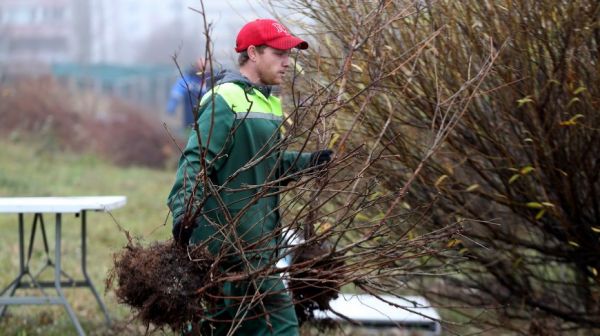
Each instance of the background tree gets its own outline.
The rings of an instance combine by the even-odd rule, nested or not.
[[[287,3],[312,20],[309,29],[316,42],[310,64],[316,67],[304,70],[316,79],[313,87],[329,90],[331,99],[345,102],[341,106],[324,99],[319,106],[330,104],[339,114],[322,129],[323,140],[335,143],[339,154],[354,148],[369,148],[370,164],[361,173],[375,181],[371,189],[388,197],[379,199],[387,224],[394,224],[389,240],[437,230],[459,223],[463,232],[446,246],[452,250],[437,254],[415,270],[438,270],[424,277],[409,271],[396,279],[446,306],[461,306],[455,310],[477,326],[488,324],[528,335],[579,330],[590,331],[600,329],[600,131],[600,63],[600,4],[595,1],[414,1],[363,1],[298,0]],[[412,220],[390,221],[398,206],[411,210]],[[323,83],[335,83],[336,91]],[[342,71],[331,71],[343,63]]]

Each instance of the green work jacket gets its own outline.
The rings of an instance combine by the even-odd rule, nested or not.
[[[198,225],[192,234],[191,243],[206,243],[212,254],[227,253],[231,260],[238,262],[241,255],[246,259],[252,259],[252,264],[258,265],[273,261],[276,256],[277,235],[272,234],[279,226],[279,196],[275,193],[280,183],[276,182],[287,176],[297,177],[299,171],[309,168],[310,154],[282,150],[280,130],[283,117],[280,100],[275,96],[264,93],[248,82],[237,81],[219,84],[203,96],[200,105],[198,120],[200,143],[196,131],[192,133],[179,161],[175,182],[168,198],[168,204],[172,212],[175,223],[182,220],[194,220]],[[203,171],[210,183],[202,183]],[[189,218],[195,213],[195,218]]]

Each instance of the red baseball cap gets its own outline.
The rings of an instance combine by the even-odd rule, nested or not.
[[[308,43],[301,39],[290,34],[284,26],[275,20],[269,19],[258,19],[248,23],[242,27],[237,36],[235,49],[238,53],[246,50],[251,45],[259,46],[260,45],[266,45],[273,48],[284,50],[290,49],[295,47],[301,49],[308,49]]]

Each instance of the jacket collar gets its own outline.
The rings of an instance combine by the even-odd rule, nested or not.
[[[251,92],[253,88],[262,93],[264,97],[268,99],[271,94],[272,86],[266,85],[258,85],[249,81],[247,77],[243,76],[239,71],[235,70],[225,70],[223,78],[219,80],[217,84],[221,84],[230,82],[234,82],[242,85],[247,92]]]

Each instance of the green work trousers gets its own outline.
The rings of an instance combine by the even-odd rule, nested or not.
[[[298,323],[292,299],[279,274],[255,279],[232,282],[226,282],[222,285],[219,297],[214,307],[207,307],[206,316],[200,327],[202,335],[292,335],[299,335]],[[221,261],[220,269],[224,272],[249,273],[269,266],[276,257],[277,238],[273,236],[265,240],[277,225],[277,216],[272,215],[268,216],[261,212],[264,207],[256,206],[245,214],[236,229],[236,237],[226,238],[229,234],[223,228],[225,224],[216,225],[201,219],[191,238],[192,243],[208,242],[207,246],[209,251],[214,255],[231,254]],[[259,241],[261,250],[248,248],[244,251],[243,259],[249,263],[243,262],[239,252],[231,242],[239,238],[242,245],[256,245]],[[221,213],[217,212],[213,216],[214,223],[226,223],[225,218],[221,218]],[[195,335],[198,331],[194,331],[189,334]]]
[[[299,335],[299,330],[297,318],[291,298],[281,279],[277,277],[271,277],[265,280],[230,282],[225,283],[223,287],[223,298],[219,300],[210,318],[202,322],[202,335],[227,335],[232,331],[231,335]],[[258,292],[255,288],[259,288]]]

